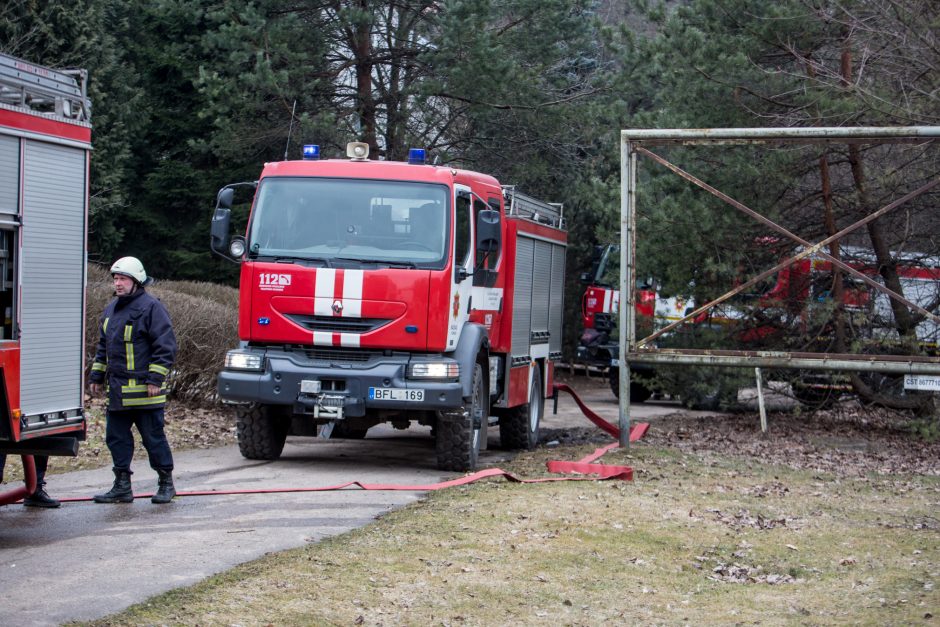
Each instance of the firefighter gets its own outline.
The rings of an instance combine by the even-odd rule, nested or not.
[[[46,492],[44,488],[45,484],[44,477],[46,472],[48,461],[48,456],[39,455],[35,455],[34,460],[36,472],[37,485],[34,492],[26,496],[23,500],[23,505],[29,507],[58,508],[62,504],[58,500],[51,498]],[[6,454],[0,454],[0,484],[3,480],[3,473],[6,461]]]
[[[134,500],[131,483],[131,465],[134,449],[134,439],[131,428],[136,426],[148,454],[151,467],[158,473],[158,489],[150,501],[161,504],[169,503],[176,494],[172,478],[173,458],[164,430],[165,382],[176,355],[177,345],[170,318],[163,304],[145,291],[145,286],[151,282],[139,260],[133,257],[123,257],[115,262],[110,269],[116,298],[109,303],[102,314],[99,340],[90,378],[90,387],[92,395],[101,395],[106,382],[108,394],[106,441],[112,456],[115,479],[110,491],[94,496],[94,501],[100,503],[128,503]]]

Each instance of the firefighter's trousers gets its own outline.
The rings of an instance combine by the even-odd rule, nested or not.
[[[164,407],[150,409],[109,410],[107,415],[106,442],[112,456],[114,470],[130,471],[134,448],[134,439],[131,426],[136,426],[149,457],[150,466],[155,470],[172,470],[174,465],[171,451],[164,429]]]

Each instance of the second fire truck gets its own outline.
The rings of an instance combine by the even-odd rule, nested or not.
[[[696,318],[691,325],[723,327],[736,345],[745,348],[833,351],[836,304],[832,264],[815,253],[785,267],[763,284],[763,289],[740,296]],[[928,317],[919,317],[912,337],[901,343],[888,296],[853,277],[844,275],[839,305],[843,313],[845,341],[857,351],[870,354],[904,352],[914,347],[925,354],[936,355],[940,344],[940,327]],[[619,245],[598,246],[592,271],[580,277],[587,286],[582,298],[582,333],[578,351],[579,361],[599,367],[610,366],[611,386],[615,394],[619,391],[617,324],[619,307]],[[893,251],[892,256],[904,296],[922,307],[933,308],[940,299],[940,258],[926,254]],[[659,328],[680,319],[696,306],[691,299],[664,296],[656,291],[655,281],[649,280],[637,284],[635,294],[638,327]],[[799,400],[814,406],[829,404],[850,388],[841,376],[808,371],[800,373],[792,389]],[[877,281],[881,281],[873,250],[855,246],[843,246],[841,250],[845,262]],[[863,373],[862,377],[875,391],[902,394],[901,377]],[[640,382],[631,381],[631,401],[645,400],[650,395]],[[636,364],[634,368],[642,375],[654,374],[651,366]]]
[[[14,501],[28,493],[31,472],[35,480],[31,455],[76,455],[79,439],[84,439],[85,421],[83,406],[83,326],[85,302],[86,233],[91,129],[84,71],[58,71],[0,53],[0,453],[23,456],[27,487],[0,494],[0,504]]]

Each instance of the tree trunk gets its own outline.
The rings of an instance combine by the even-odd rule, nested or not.
[[[355,26],[353,39],[351,48],[354,53],[358,102],[357,106],[360,125],[360,140],[370,145],[370,154],[378,154],[378,148],[376,133],[376,109],[372,89],[374,62],[372,55],[372,20],[360,19]],[[368,0],[358,0],[358,7],[363,15],[371,14]]]
[[[903,397],[892,394],[886,394],[867,383],[859,373],[851,373],[850,378],[853,388],[863,401],[897,409],[913,410],[920,414],[930,413],[933,405],[928,395],[915,395]],[[896,261],[892,256],[880,219],[867,223],[867,229],[876,258],[879,273],[886,287],[899,294],[904,294],[897,270]],[[865,172],[860,149],[858,144],[848,144],[849,158],[855,188],[860,208],[868,215],[874,209],[867,189]],[[890,302],[896,328],[901,339],[916,342],[915,328],[916,323],[912,314],[906,305],[892,298]],[[851,83],[852,71],[852,61],[850,39],[847,35],[843,47],[841,62],[842,84],[847,87]]]

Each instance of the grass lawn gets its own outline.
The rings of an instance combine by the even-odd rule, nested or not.
[[[773,465],[757,457],[683,451],[653,443],[639,443],[627,451],[613,450],[600,461],[634,466],[634,482],[569,482],[520,485],[494,480],[430,494],[426,500],[393,513],[360,530],[240,566],[190,588],[175,590],[92,624],[101,625],[179,624],[194,625],[465,625],[774,624],[930,625],[940,620],[940,479],[936,475],[852,474]],[[577,459],[594,450],[591,445],[541,449],[521,455],[505,469],[527,477],[543,475],[547,459]]]

